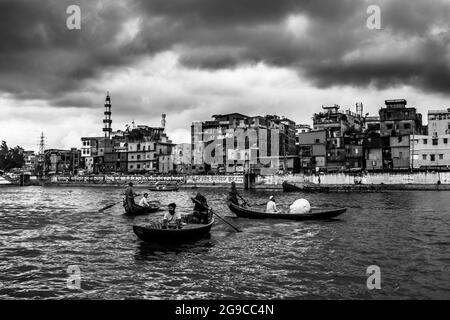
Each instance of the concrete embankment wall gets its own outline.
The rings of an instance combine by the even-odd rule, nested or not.
[[[438,180],[442,184],[450,184],[450,172],[439,172],[429,173],[421,172],[419,173],[370,173],[362,176],[347,174],[328,174],[317,176],[293,175],[282,175],[258,177],[257,184],[266,185],[273,185],[282,184],[283,181],[287,181],[295,183],[308,183],[319,184],[319,177],[321,185],[354,185],[359,182],[364,185],[370,184],[401,185],[411,184],[418,185],[429,185],[438,184]]]
[[[230,185],[230,183],[234,181],[237,185],[243,185],[243,177],[240,175],[214,176],[204,176],[200,175],[184,176],[145,176],[135,175],[113,176],[104,175],[100,176],[52,176],[47,184],[53,185],[88,186],[124,186],[129,182],[133,182],[135,186],[150,186],[157,182],[178,182],[180,186],[188,188],[205,186],[210,187],[221,187]]]
[[[405,189],[418,190],[450,190],[450,172],[432,173],[378,173],[368,174],[361,176],[353,174],[326,174],[318,176],[316,175],[287,175],[257,176],[255,183],[255,189],[281,189],[283,181],[288,181],[295,184],[304,184],[336,187],[343,186],[368,186],[373,185],[380,189],[401,190]],[[194,188],[198,187],[219,188],[228,187],[232,181],[236,182],[237,186],[243,188],[243,176],[239,175],[223,175],[211,176],[203,175],[181,176],[143,176],[135,175],[113,176],[53,176],[47,181],[46,185],[65,186],[125,186],[128,182],[132,181],[135,185],[144,187],[152,185],[157,182],[179,182],[180,188]]]

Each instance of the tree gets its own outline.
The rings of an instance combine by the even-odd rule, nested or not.
[[[25,161],[23,157],[22,148],[18,146],[12,149],[9,149],[5,141],[2,141],[2,144],[0,148],[0,169],[3,170],[8,171],[13,168],[20,168],[24,165]]]

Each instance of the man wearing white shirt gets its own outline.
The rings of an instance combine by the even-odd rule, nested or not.
[[[139,206],[145,207],[149,207],[150,205],[147,199],[148,198],[148,194],[146,192],[141,200],[140,199]]]
[[[272,196],[270,196],[269,200],[266,207],[266,213],[277,213],[279,212],[276,205],[275,200],[276,199]]]
[[[180,213],[175,211],[176,205],[175,203],[170,203],[168,206],[168,212],[165,213],[163,219],[163,228],[174,228],[181,229],[181,215]]]

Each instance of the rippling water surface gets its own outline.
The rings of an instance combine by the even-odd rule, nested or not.
[[[168,248],[155,248],[138,240],[132,230],[132,224],[143,224],[162,215],[160,213],[132,218],[124,216],[121,204],[101,213],[97,210],[110,203],[121,200],[119,188],[81,188],[1,187],[0,192],[0,298],[22,298],[141,299],[236,298],[261,299],[335,299],[401,299],[405,298],[434,299],[450,299],[450,192],[398,192],[363,194],[294,194],[274,193],[279,204],[288,204],[299,197],[307,197],[313,206],[334,207],[346,206],[349,210],[337,220],[330,222],[299,222],[252,220],[237,218],[223,205],[226,191],[214,189],[201,190],[217,213],[244,231],[238,234],[219,221],[213,226],[210,237],[194,243]],[[151,197],[166,203],[174,201],[178,204],[178,210],[190,211],[193,205],[189,199],[193,192],[188,190],[169,193],[150,193]],[[368,290],[366,284],[366,268],[372,264],[381,267],[381,290]],[[81,271],[81,290],[67,289],[68,265],[78,265]],[[269,196],[269,192],[257,191],[242,193],[252,202],[260,203]]]

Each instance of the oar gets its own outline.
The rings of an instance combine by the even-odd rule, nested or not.
[[[216,213],[211,209],[210,209],[212,213],[216,216],[221,220],[230,226],[237,232],[242,232],[242,231],[230,223],[228,222],[219,215]]]
[[[230,226],[237,232],[242,232],[242,231],[230,223],[228,222],[219,215],[212,210],[211,208],[207,207],[201,203],[196,199],[192,197],[191,198],[192,200],[198,203],[204,207],[206,209],[208,209],[216,216],[221,220]]]
[[[241,199],[244,203],[245,204],[250,207],[252,206],[241,196],[241,195],[237,193],[237,194]]]
[[[119,201],[113,204],[108,205],[98,210],[98,212],[102,212],[105,211],[105,210],[110,208],[116,205],[122,201]]]

